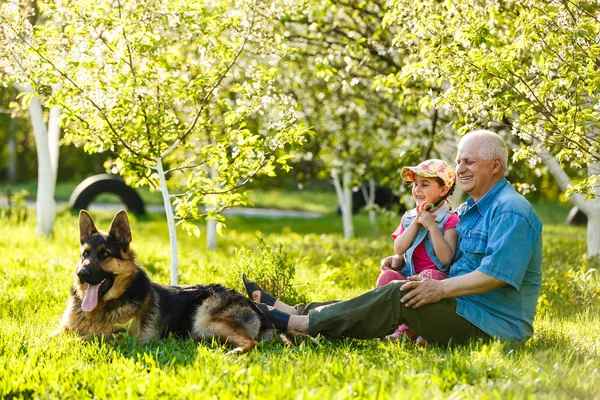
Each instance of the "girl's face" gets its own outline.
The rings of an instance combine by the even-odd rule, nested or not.
[[[448,187],[445,185],[440,185],[438,181],[434,178],[429,178],[416,175],[415,176],[412,186],[412,195],[417,205],[420,205],[424,203],[433,204],[440,200],[448,191]]]

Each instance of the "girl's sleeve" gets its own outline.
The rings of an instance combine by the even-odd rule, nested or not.
[[[404,214],[401,219],[400,225],[398,227],[391,235],[393,239],[395,239],[403,233],[405,229],[404,228],[403,226]]]
[[[444,230],[455,229],[459,221],[459,218],[457,214],[456,213],[452,213],[447,219],[444,225]]]

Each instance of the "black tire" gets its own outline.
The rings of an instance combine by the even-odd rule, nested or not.
[[[566,222],[567,225],[586,225],[587,223],[587,216],[582,212],[577,208],[579,207],[574,206],[570,211],[567,217]]]
[[[402,214],[406,209],[400,202],[400,198],[392,192],[391,188],[384,186],[376,186],[374,203],[382,208],[391,210],[395,210]],[[364,187],[368,190],[368,185],[363,185],[357,190],[352,193],[352,213],[357,214],[362,208],[366,206],[366,200],[361,189]],[[336,209],[336,214],[341,215],[341,209],[339,204]]]
[[[128,211],[138,216],[146,214],[144,203],[142,199],[134,189],[128,186],[120,178],[106,174],[98,174],[90,177],[81,182],[75,189],[70,197],[69,202],[70,207],[75,210],[87,209],[92,202],[99,194],[106,193],[110,193],[115,194],[121,198]]]

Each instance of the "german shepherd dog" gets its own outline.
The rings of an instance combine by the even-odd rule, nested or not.
[[[98,335],[108,336],[121,332],[134,336],[138,342],[143,343],[156,338],[163,338],[171,334],[181,338],[205,339],[216,338],[237,346],[231,353],[243,353],[257,346],[257,340],[273,338],[273,327],[255,303],[237,292],[217,284],[177,286],[166,286],[153,283],[137,262],[130,246],[132,239],[130,224],[126,213],[123,209],[116,214],[107,233],[98,231],[89,212],[82,210],[79,216],[80,251],[81,255],[76,267],[74,282],[60,326],[53,334],[58,334],[65,331],[73,331],[83,339]]]

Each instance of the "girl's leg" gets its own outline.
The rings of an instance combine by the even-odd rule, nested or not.
[[[383,286],[388,284],[390,282],[396,280],[406,280],[406,278],[400,273],[396,271],[392,270],[386,270],[381,272],[377,279],[376,286],[377,287]]]
[[[442,280],[447,279],[447,274],[437,269],[427,269],[420,272],[419,275],[420,276],[425,278],[429,278],[435,280]]]

